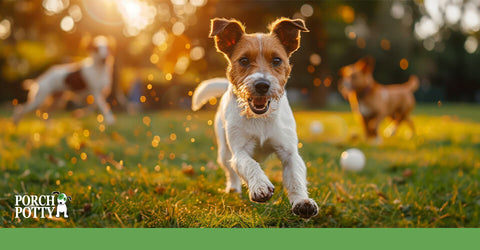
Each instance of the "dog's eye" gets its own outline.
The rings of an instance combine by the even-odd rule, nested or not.
[[[239,60],[239,64],[244,67],[245,67],[249,66],[250,62],[248,58],[247,57],[243,57]]]
[[[276,67],[277,66],[281,65],[282,61],[280,58],[276,57],[272,59],[272,65]]]

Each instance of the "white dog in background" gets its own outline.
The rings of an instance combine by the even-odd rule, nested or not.
[[[26,80],[23,85],[29,90],[27,102],[23,105],[16,106],[13,117],[15,124],[18,124],[23,115],[38,108],[49,98],[53,98],[54,104],[60,101],[64,92],[72,93],[83,101],[88,95],[92,95],[95,102],[105,117],[106,124],[113,124],[115,119],[106,101],[106,97],[111,93],[114,58],[113,51],[114,44],[112,40],[102,36],[96,36],[89,46],[90,56],[80,62],[53,66],[47,72],[43,74],[35,80]]]
[[[300,31],[308,31],[303,21],[298,19],[294,20],[283,18],[276,20],[270,27],[271,32],[267,34],[262,33],[246,34],[243,26],[239,21],[216,18],[212,20],[210,36],[214,38],[217,50],[223,53],[229,63],[227,74],[228,79],[213,79],[201,83],[193,94],[192,107],[194,111],[200,109],[210,98],[222,96],[215,118],[215,129],[218,145],[218,162],[226,172],[226,191],[241,192],[242,181],[248,187],[250,199],[256,202],[265,202],[271,198],[274,192],[274,187],[258,162],[275,152],[283,164],[283,183],[287,190],[293,213],[303,218],[310,218],[318,214],[318,207],[315,201],[308,196],[305,164],[298,152],[298,141],[295,121],[285,93],[285,88],[291,69],[289,58],[293,52],[298,49],[300,41]]]

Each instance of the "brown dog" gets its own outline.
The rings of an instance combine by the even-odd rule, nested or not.
[[[382,85],[375,81],[372,74],[375,62],[372,57],[366,56],[355,63],[344,67],[340,69],[339,74],[341,77],[338,86],[340,92],[350,103],[352,111],[360,113],[363,121],[364,128],[366,132],[367,139],[375,139],[379,143],[378,130],[378,126],[384,118],[389,117],[393,120],[393,127],[387,136],[392,136],[396,131],[399,125],[402,121],[406,122],[414,134],[415,132],[414,125],[409,116],[415,105],[415,99],[413,93],[418,89],[419,83],[418,77],[414,75],[410,76],[409,80],[402,84]]]

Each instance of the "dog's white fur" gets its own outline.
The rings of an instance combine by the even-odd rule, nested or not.
[[[271,154],[276,153],[284,168],[283,175],[283,181],[288,193],[289,200],[293,208],[302,203],[308,203],[316,205],[315,201],[308,197],[306,174],[306,167],[298,151],[298,141],[294,117],[285,94],[278,100],[271,100],[269,115],[251,118],[243,114],[243,107],[238,104],[238,99],[233,90],[233,85],[229,83],[227,79],[217,79],[202,82],[195,91],[192,101],[192,106],[194,110],[198,109],[212,97],[218,97],[220,92],[226,90],[221,99],[215,118],[215,129],[218,146],[218,163],[226,171],[226,192],[234,191],[241,192],[242,180],[248,187],[251,200],[257,196],[264,196],[275,189],[273,185],[263,171],[258,161],[261,161]]]
[[[83,100],[90,94],[94,97],[94,100],[105,117],[106,124],[113,124],[115,119],[105,99],[111,91],[112,83],[112,75],[114,59],[109,46],[109,42],[106,37],[100,36],[95,38],[93,42],[97,49],[90,54],[92,55],[80,62],[54,66],[45,73],[35,80],[29,80],[25,81],[25,87],[29,89],[28,99],[26,104],[17,106],[14,112],[14,122],[18,123],[23,115],[40,107],[46,99],[57,93],[64,92],[68,92]],[[65,80],[68,74],[79,69],[87,88],[80,91],[73,91],[65,84]],[[53,102],[58,102],[62,98],[57,98]]]
[[[197,110],[212,97],[218,97],[223,94],[215,118],[215,129],[218,146],[218,163],[226,171],[226,192],[241,192],[242,182],[248,187],[250,200],[257,202],[265,202],[273,196],[274,187],[258,163],[275,152],[284,167],[283,176],[284,186],[287,190],[293,212],[303,218],[309,218],[318,214],[318,207],[314,200],[309,198],[307,188],[306,167],[298,151],[298,141],[294,117],[285,93],[285,87],[291,68],[288,57],[299,47],[300,31],[308,31],[303,20],[280,18],[270,25],[270,33],[247,34],[242,24],[234,19],[215,18],[211,22],[211,37],[215,39],[217,50],[223,53],[229,63],[227,70],[227,79],[215,79],[202,82],[195,91],[192,101],[192,109]]]

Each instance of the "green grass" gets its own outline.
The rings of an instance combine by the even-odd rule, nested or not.
[[[0,112],[0,227],[480,227],[480,106],[447,104],[441,107],[430,105],[419,105],[413,118],[417,128],[417,135],[411,138],[408,129],[402,126],[395,137],[385,138],[381,146],[368,145],[361,140],[362,132],[351,113],[344,111],[295,111],[301,144],[299,149],[308,167],[309,192],[320,206],[320,214],[308,222],[293,215],[282,184],[281,165],[274,156],[261,164],[276,188],[274,196],[265,204],[250,203],[246,190],[241,194],[225,194],[223,190],[225,185],[224,174],[215,163],[216,155],[213,128],[208,122],[214,117],[214,112],[164,111],[137,115],[117,114],[117,124],[102,131],[95,115],[74,120],[69,113],[53,113],[47,122],[31,114],[18,127],[14,127],[9,117],[11,110],[4,107]],[[70,218],[65,220],[35,219],[13,219],[14,194],[48,194],[55,190],[65,192],[73,198],[69,205]],[[360,148],[367,155],[367,167],[359,173],[346,172],[341,169],[338,162],[341,152],[350,147]],[[324,134],[311,135],[309,125],[314,119],[324,124]],[[155,135],[161,138],[157,145],[154,141]]]

